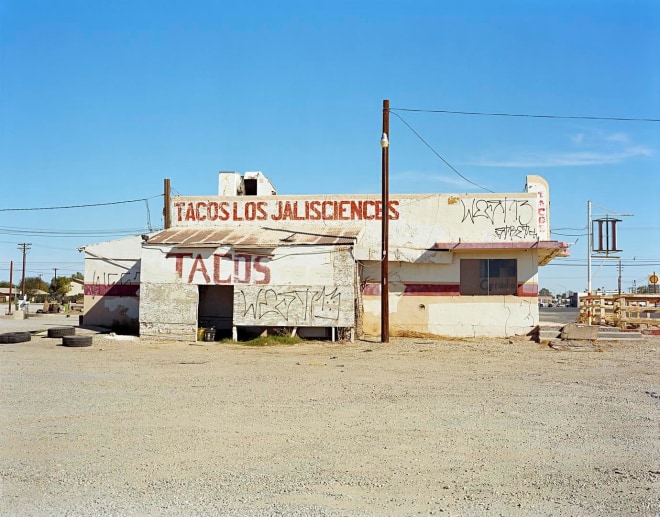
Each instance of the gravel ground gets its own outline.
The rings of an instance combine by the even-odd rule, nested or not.
[[[658,515],[660,467],[659,427],[660,393],[658,337],[627,343],[600,343],[597,347],[559,350],[520,339],[453,340],[395,339],[388,345],[372,341],[349,343],[308,342],[297,346],[252,347],[217,343],[159,343],[97,335],[91,348],[66,348],[42,332],[26,343],[0,345],[0,515],[345,515]]]

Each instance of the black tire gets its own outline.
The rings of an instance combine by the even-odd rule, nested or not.
[[[68,347],[87,347],[92,345],[93,340],[92,336],[64,336],[62,339],[62,345]]]
[[[75,327],[53,327],[48,329],[47,333],[49,338],[62,338],[66,336],[71,336],[75,335]]]
[[[19,343],[29,341],[31,340],[31,336],[29,332],[13,332],[9,333],[0,334],[0,344]]]

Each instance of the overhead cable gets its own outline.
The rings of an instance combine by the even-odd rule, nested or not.
[[[390,108],[390,111],[421,112],[428,113],[435,113],[478,116],[509,117],[526,118],[554,119],[587,120],[620,121],[643,122],[660,122],[660,119],[650,118],[619,117],[601,116],[571,116],[555,115],[533,114],[500,113],[494,112],[458,111],[449,110],[429,109],[399,108]]]
[[[428,147],[437,157],[455,173],[464,180],[469,183],[485,191],[493,193],[493,191],[474,182],[469,179],[462,174],[455,168],[446,160],[414,129],[397,113],[392,113],[396,116]]]
[[[0,212],[13,211],[29,211],[52,210],[65,209],[82,208],[114,205],[131,203],[144,202],[154,198],[164,196],[161,194],[147,198],[143,198],[130,200],[109,202],[105,203],[100,203],[77,205],[60,206],[50,207],[21,208],[0,208]]]
[[[90,237],[97,236],[120,235],[133,235],[145,232],[145,227],[137,228],[111,229],[70,230],[66,229],[61,230],[51,229],[27,228],[6,227],[0,227],[0,235],[24,235],[37,236],[60,237],[76,237],[85,236]],[[154,228],[149,228],[150,233]]]

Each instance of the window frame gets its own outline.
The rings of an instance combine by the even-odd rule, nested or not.
[[[509,295],[514,296],[518,294],[518,260],[514,258],[466,258],[460,260],[460,268],[459,291],[461,296],[504,296]]]

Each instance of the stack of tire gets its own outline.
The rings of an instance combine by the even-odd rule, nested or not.
[[[26,342],[31,340],[31,334],[28,332],[12,332],[0,334],[0,344],[4,344],[19,343]]]
[[[75,335],[75,327],[52,327],[47,330],[49,338],[62,338],[62,345],[66,347],[84,347],[91,346],[93,340],[91,336],[79,336]]]

